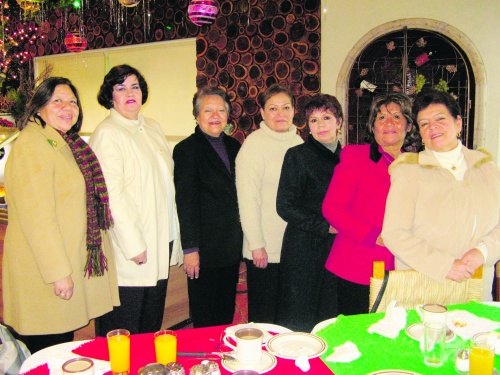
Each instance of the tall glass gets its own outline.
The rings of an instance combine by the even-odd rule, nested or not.
[[[434,367],[439,367],[443,365],[445,350],[445,343],[447,327],[444,323],[437,321],[426,321],[424,324],[424,363],[429,366]]]
[[[128,375],[130,371],[130,331],[123,329],[117,329],[107,333],[107,338],[110,360],[111,372],[115,375]]]
[[[175,332],[170,330],[163,330],[155,333],[154,336],[154,340],[156,356],[156,361],[161,364],[165,365],[170,362],[176,362],[177,344],[177,337]]]
[[[492,374],[493,372],[495,356],[495,348],[491,345],[484,341],[481,342],[475,342],[471,343],[470,355],[469,359],[470,359],[469,375],[477,375]]]

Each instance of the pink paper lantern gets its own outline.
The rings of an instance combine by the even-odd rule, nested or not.
[[[217,3],[216,1],[208,0],[192,0],[188,8],[188,14],[189,18],[195,25],[200,26],[204,24],[211,24],[215,19],[218,12]]]
[[[87,39],[85,36],[81,36],[79,32],[78,31],[74,31],[72,32],[68,32],[64,40],[64,43],[66,47],[67,51],[77,53],[82,51],[86,49],[87,45]]]

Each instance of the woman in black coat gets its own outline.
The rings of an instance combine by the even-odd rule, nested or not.
[[[193,112],[198,124],[193,134],[174,147],[173,157],[175,162],[174,179],[176,190],[176,201],[180,225],[182,246],[184,253],[184,270],[188,277],[189,304],[194,327],[231,324],[233,320],[240,261],[242,257],[242,246],[243,236],[239,216],[235,180],[235,159],[241,143],[223,133],[229,119],[230,107],[228,97],[222,89],[212,87],[199,89],[193,99]]]
[[[312,98],[304,109],[310,131],[309,139],[303,144],[292,148],[287,151],[282,169],[277,197],[277,212],[287,223],[282,245],[278,308],[275,322],[293,330],[308,332],[319,322],[337,315],[336,288],[335,276],[324,268],[325,262],[330,251],[336,232],[322,216],[322,203],[333,174],[334,168],[338,164],[341,148],[337,137],[343,122],[342,109],[337,99],[331,95],[321,94]]]

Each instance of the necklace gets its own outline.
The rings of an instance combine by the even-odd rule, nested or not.
[[[453,163],[451,163],[451,170],[455,171],[457,169],[457,165],[461,164],[461,161],[463,157],[463,153],[460,153],[460,155],[458,159]]]

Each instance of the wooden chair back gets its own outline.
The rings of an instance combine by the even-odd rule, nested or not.
[[[483,298],[483,292],[482,267],[478,268],[472,277],[466,281],[458,283],[448,279],[441,283],[434,280],[414,270],[400,270],[388,271],[386,276],[385,266],[383,261],[375,261],[373,264],[373,275],[370,280],[370,312],[381,312],[385,311],[387,306],[390,301],[394,300],[398,301],[397,305],[409,309],[414,309],[418,304],[437,303],[446,305],[451,304],[464,303],[470,301],[481,301]]]

